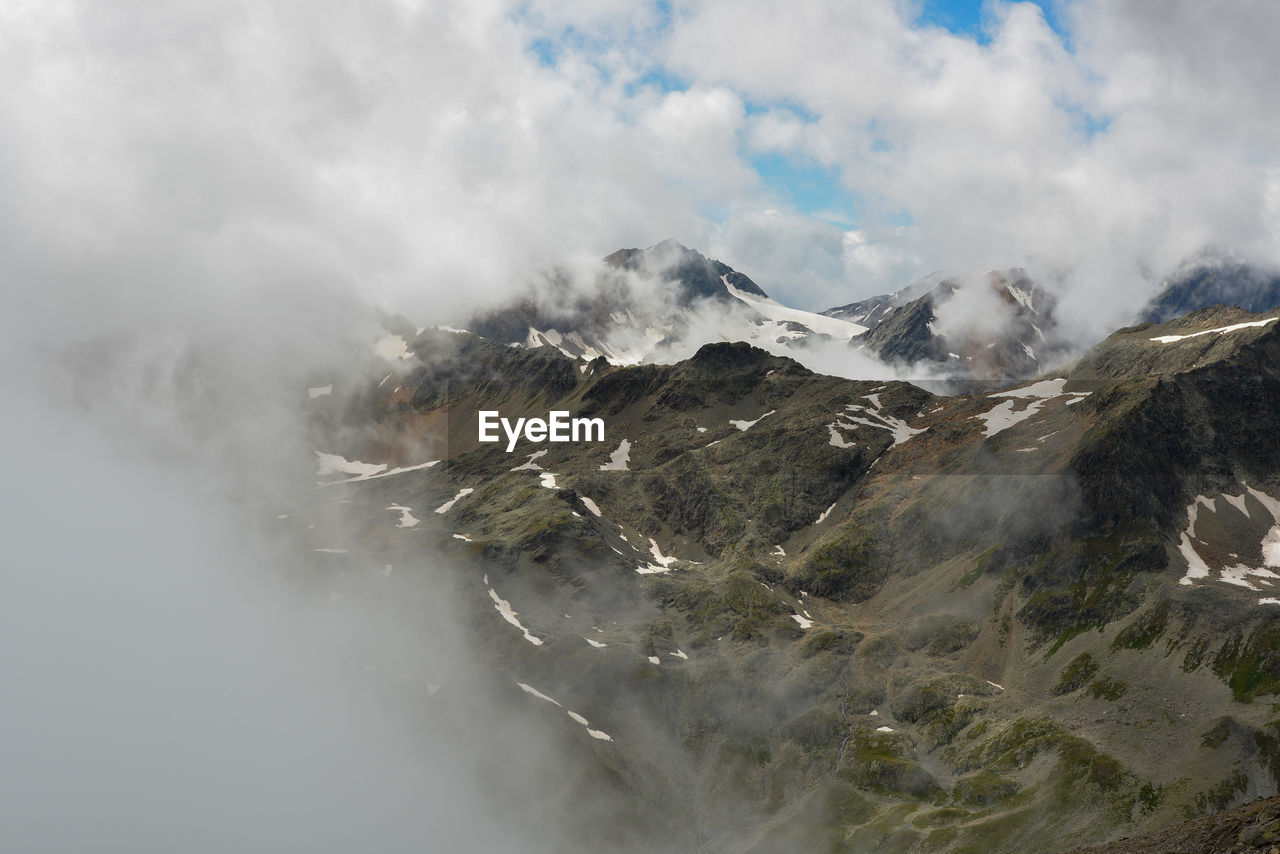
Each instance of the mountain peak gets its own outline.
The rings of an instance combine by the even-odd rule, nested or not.
[[[670,237],[646,249],[626,248],[618,250],[602,259],[606,265],[646,276],[653,276],[676,282],[681,286],[680,301],[686,305],[696,298],[728,299],[732,297],[725,285],[730,285],[738,290],[767,299],[768,295],[750,278],[718,260],[711,259]]]

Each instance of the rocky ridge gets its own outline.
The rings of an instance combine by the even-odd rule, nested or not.
[[[377,476],[328,474],[364,534],[357,547],[401,559],[420,549],[441,550],[457,561],[476,636],[495,668],[577,708],[607,740],[584,733],[582,767],[595,767],[620,794],[644,793],[626,821],[634,832],[707,851],[842,850],[1063,850],[1161,826],[1276,791],[1280,752],[1274,696],[1280,692],[1279,554],[1268,545],[1280,515],[1280,450],[1274,441],[1280,390],[1279,316],[1217,307],[1167,323],[1121,329],[1069,370],[999,392],[940,398],[907,383],[858,382],[823,376],[745,344],[709,344],[683,363],[629,367],[571,359],[550,348],[518,350],[468,334],[428,331],[408,344],[408,371],[395,389],[375,386],[314,402],[344,429],[316,436],[325,454],[384,467]],[[533,418],[556,408],[605,420],[605,443],[524,444],[513,453],[475,440],[480,409]],[[407,507],[423,524],[399,531],[384,506]]]

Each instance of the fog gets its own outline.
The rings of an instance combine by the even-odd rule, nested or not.
[[[120,447],[27,398],[8,411],[4,443],[13,453],[6,491],[5,591],[0,609],[0,640],[5,650],[6,701],[0,714],[0,748],[7,770],[0,799],[0,834],[8,851],[351,850],[378,841],[379,850],[499,850],[512,844],[505,831],[483,815],[465,763],[436,740],[415,736],[413,706],[385,686],[363,679],[350,647],[370,641],[368,628],[334,625],[335,617],[284,588],[266,548],[200,481],[208,472],[157,469],[145,461],[121,459]]]

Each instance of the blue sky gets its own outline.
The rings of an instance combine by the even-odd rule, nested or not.
[[[986,37],[983,28],[984,3],[979,0],[925,0],[919,20],[925,24],[944,28],[954,33],[972,37],[980,43],[985,43]],[[1047,23],[1058,33],[1065,36],[1065,32],[1055,11],[1056,3],[1039,0],[1028,0],[1041,8]]]

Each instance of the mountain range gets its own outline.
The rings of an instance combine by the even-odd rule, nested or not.
[[[576,277],[562,271],[545,276],[525,297],[473,317],[467,328],[486,338],[523,347],[552,346],[571,357],[589,359],[602,355],[616,365],[687,358],[704,340],[745,341],[804,362],[819,348],[835,356],[834,343],[868,354],[902,375],[925,381],[943,380],[954,390],[974,381],[990,386],[1031,378],[1076,356],[1080,349],[1058,327],[1054,294],[1019,267],[966,276],[933,273],[894,291],[814,313],[789,307],[773,299],[751,278],[670,239],[645,249],[622,249],[604,258],[597,269]],[[1135,321],[1164,322],[1202,307],[1223,303],[1258,312],[1280,303],[1280,274],[1226,254],[1206,252],[1186,260],[1164,279],[1158,291]]]
[[[1071,365],[982,394],[937,395],[910,383],[832,378],[744,341],[704,343],[690,358],[667,364],[613,364],[585,332],[531,311],[505,327],[492,318],[469,332],[429,329],[399,345],[405,368],[396,385],[368,383],[308,401],[330,431],[317,447],[320,477],[366,534],[342,549],[397,564],[422,549],[450,557],[477,642],[534,716],[574,710],[563,722],[584,773],[565,784],[572,793],[611,791],[626,807],[597,851],[639,836],[655,848],[709,851],[1058,851],[1151,830],[1276,792],[1280,772],[1280,443],[1280,314],[1218,305],[1118,330]],[[921,317],[957,284],[941,279],[820,315],[850,325],[871,324],[844,345],[936,360],[937,350],[903,350],[904,339],[939,337]],[[701,299],[745,306],[751,326],[812,338],[826,333],[781,315],[754,282],[679,247],[675,303],[693,311]],[[604,420],[605,442],[504,446],[476,441],[480,410],[532,419],[555,409]],[[1051,316],[1052,302],[1015,270],[980,280],[1009,304],[1020,335]],[[610,255],[609,270],[643,271],[663,246]],[[537,320],[545,346],[510,346],[525,319]],[[289,510],[299,526],[321,511],[312,497]],[[571,319],[600,317],[589,301]],[[1035,367],[1007,361],[1008,377]],[[343,556],[318,571],[340,573]]]
[[[670,242],[611,254],[587,282],[552,274],[541,292],[475,319],[469,331],[390,320],[349,371],[315,379],[296,395],[309,423],[314,486],[261,509],[264,527],[309,553],[306,581],[340,610],[350,595],[408,596],[415,566],[443,561],[466,645],[512,709],[551,728],[570,774],[544,783],[554,804],[604,804],[597,813],[554,812],[572,849],[598,851],[1065,851],[1160,831],[1278,792],[1280,770],[1280,310],[1197,303],[1229,292],[1230,267],[1173,277],[1149,311],[1191,310],[1123,328],[1062,365],[1051,295],[1017,269],[968,278],[930,276],[901,291],[814,314],[784,307],[731,267]],[[998,386],[949,392],[901,381],[824,376],[801,363],[812,346],[869,349],[884,361],[960,367],[952,378],[998,377]],[[481,411],[517,421],[561,411],[603,422],[604,440],[480,442]],[[975,293],[1006,311],[994,338],[964,337],[947,327],[946,304]],[[77,351],[66,364],[86,398],[103,393],[123,343]],[[427,673],[426,709],[461,689]],[[195,363],[174,384],[204,395]],[[1262,845],[1269,830],[1222,821]]]

